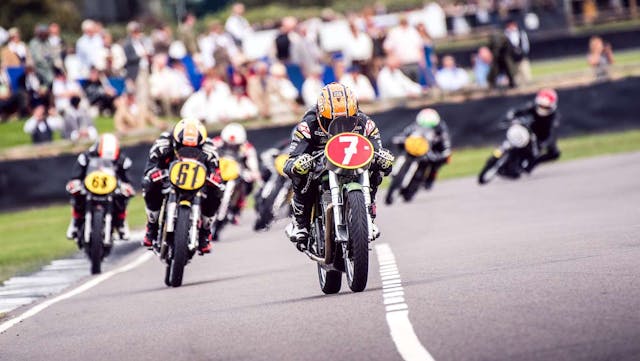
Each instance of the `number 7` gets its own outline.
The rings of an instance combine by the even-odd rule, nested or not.
[[[342,162],[345,165],[349,165],[350,162],[352,158],[352,156],[358,152],[357,148],[358,140],[359,140],[357,136],[340,136],[338,140],[341,143],[350,143],[350,145],[344,149],[345,155],[345,156]]]

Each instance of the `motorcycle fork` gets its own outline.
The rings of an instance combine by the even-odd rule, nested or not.
[[[343,214],[342,192],[338,178],[338,177],[334,172],[330,171],[329,174],[329,183],[331,198],[331,203],[333,206],[333,218],[335,230],[335,238],[337,242],[348,242],[348,236],[346,226],[343,219]]]
[[[410,183],[413,179],[419,166],[419,162],[417,161],[411,160],[412,162],[409,167],[409,168],[405,174],[401,184],[401,189],[406,189],[409,185]]]
[[[84,237],[83,242],[88,245],[90,242],[90,236],[92,229],[92,214],[91,210],[93,207],[93,202],[90,196],[87,197],[85,208],[86,206],[84,225]]]
[[[108,197],[105,213],[104,220],[105,224],[104,229],[104,233],[103,246],[111,246],[112,242],[112,223],[113,217],[112,213],[113,207],[113,201],[112,197]]]
[[[194,198],[191,207],[191,227],[189,235],[189,243],[188,247],[190,251],[194,251],[198,245],[198,238],[199,234],[198,229],[198,224],[200,220],[201,216],[201,205],[200,207],[201,200],[201,196],[199,192]]]

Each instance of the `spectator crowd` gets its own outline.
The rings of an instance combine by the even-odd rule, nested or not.
[[[99,114],[113,116],[116,130],[121,134],[140,132],[149,126],[163,128],[167,125],[157,117],[195,117],[206,123],[227,122],[259,117],[276,119],[296,113],[313,104],[322,86],[331,81],[338,81],[351,86],[361,102],[389,99],[418,97],[436,87],[445,92],[455,92],[471,88],[485,88],[503,85],[512,87],[530,80],[528,36],[515,21],[507,21],[504,30],[493,35],[487,47],[481,47],[473,59],[473,69],[468,71],[457,66],[454,57],[446,54],[438,58],[426,24],[444,22],[444,11],[433,1],[422,12],[428,20],[402,14],[385,23],[376,20],[381,9],[367,7],[361,12],[343,17],[331,12],[303,21],[290,17],[283,18],[269,40],[265,54],[257,57],[246,52],[256,31],[244,17],[245,5],[236,3],[225,23],[211,21],[203,34],[196,31],[196,16],[187,12],[175,29],[159,22],[148,31],[138,22],[130,22],[126,28],[127,36],[117,42],[101,23],[88,19],[81,24],[82,34],[75,43],[67,43],[61,38],[59,24],[38,25],[31,40],[26,44],[17,28],[8,29],[6,40],[0,49],[0,118],[4,119],[13,114],[30,118],[24,128],[36,143],[51,140],[53,132],[58,131],[69,140],[95,139],[97,134],[93,119]],[[322,25],[328,23],[343,24],[332,44],[322,37]],[[608,61],[609,57],[593,55],[591,62],[600,64]]]

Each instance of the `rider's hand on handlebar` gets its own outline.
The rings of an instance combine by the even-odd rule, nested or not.
[[[156,183],[161,181],[168,176],[168,172],[169,171],[156,168],[151,170],[151,171],[147,173],[147,177],[152,183]]]
[[[126,183],[122,182],[120,186],[120,191],[123,196],[128,197],[132,197],[135,195],[135,191],[131,184],[130,183]]]
[[[313,157],[309,154],[304,153],[306,154],[302,154],[295,159],[293,165],[293,171],[298,174],[301,175],[306,175],[312,167],[313,165]]]

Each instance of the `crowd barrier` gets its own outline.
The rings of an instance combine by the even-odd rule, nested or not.
[[[634,95],[640,87],[640,76],[612,82],[561,90],[559,92],[561,120],[560,136],[640,128],[640,104]],[[76,158],[75,154],[54,157],[0,162],[0,210],[7,210],[64,201],[67,197],[64,187]],[[454,148],[496,144],[504,138],[504,130],[498,129],[497,124],[509,108],[532,99],[532,94],[513,96],[499,96],[467,101],[463,103],[444,103],[434,105],[450,128]],[[390,138],[402,131],[404,127],[413,122],[419,109],[409,108],[396,108],[371,115],[378,125],[383,136],[383,142],[388,145]],[[292,125],[248,130],[248,136],[259,152],[289,137]],[[132,158],[134,164],[131,173],[134,185],[139,188],[150,144],[140,144],[135,146],[125,147],[122,151]]]

